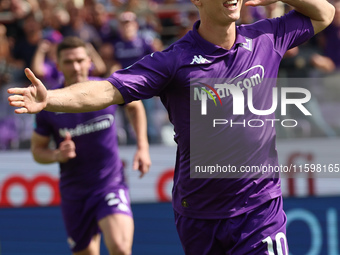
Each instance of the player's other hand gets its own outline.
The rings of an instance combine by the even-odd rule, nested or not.
[[[61,142],[58,149],[57,160],[58,162],[63,163],[67,162],[68,160],[76,157],[76,151],[75,153],[76,147],[74,141],[73,141],[70,133],[68,132],[66,132],[64,141]]]
[[[246,4],[244,5],[249,6],[264,6],[272,4],[279,1],[280,0],[250,0],[244,3]]]
[[[133,169],[136,170],[140,171],[140,178],[141,178],[148,172],[151,165],[151,161],[149,151],[147,148],[143,149],[139,148],[136,153],[134,157],[133,165]]]
[[[30,69],[26,68],[25,73],[26,77],[30,80],[32,84],[26,88],[9,88],[8,93],[14,95],[9,96],[8,99],[10,105],[16,107],[20,107],[14,111],[18,114],[27,113],[35,113],[39,112],[45,108],[47,104],[47,90],[41,81],[37,78],[36,78],[34,74]]]

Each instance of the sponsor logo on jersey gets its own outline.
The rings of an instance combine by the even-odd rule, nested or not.
[[[113,125],[114,117],[112,114],[105,114],[77,125],[75,128],[63,128],[59,129],[59,136],[64,137],[66,132],[69,132],[73,138],[74,137],[92,133],[106,129],[110,128]]]
[[[234,96],[242,97],[242,91],[251,89],[259,85],[263,82],[265,71],[263,65],[256,65],[244,71],[235,77],[226,82],[219,84],[214,84],[214,86],[209,86],[208,84],[199,82],[199,86],[194,86],[194,101],[198,100],[202,101],[202,115],[207,115],[207,99],[213,100],[216,107],[217,105],[216,99],[218,99],[221,106],[223,105],[222,100],[224,98],[234,94]]]

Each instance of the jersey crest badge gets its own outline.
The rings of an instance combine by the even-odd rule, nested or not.
[[[253,49],[253,44],[252,39],[246,38],[245,37],[246,41],[246,42],[241,44],[240,46],[251,52]]]

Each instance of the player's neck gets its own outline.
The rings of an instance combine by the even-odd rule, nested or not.
[[[211,25],[207,22],[201,22],[200,27],[199,25],[198,31],[201,36],[201,37],[210,42],[223,48],[228,50],[231,49],[235,42],[236,38],[236,26],[234,22],[232,23],[228,26],[221,26]]]

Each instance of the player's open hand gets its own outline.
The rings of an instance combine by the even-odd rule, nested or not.
[[[245,5],[248,6],[264,6],[272,4],[279,1],[280,0],[250,0],[246,2]]]
[[[133,169],[135,170],[139,170],[140,172],[140,178],[141,178],[148,172],[151,165],[151,161],[150,157],[149,150],[145,148],[146,149],[138,149],[134,157],[133,165]]]
[[[8,100],[10,105],[16,107],[20,107],[14,111],[18,114],[27,113],[35,113],[39,112],[45,108],[47,103],[47,90],[41,81],[35,77],[33,73],[30,69],[26,68],[25,70],[25,74],[32,84],[26,88],[9,88],[8,93],[14,95],[9,96]]]

